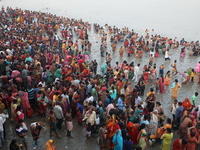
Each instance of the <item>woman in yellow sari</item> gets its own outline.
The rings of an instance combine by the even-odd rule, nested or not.
[[[180,84],[179,84],[177,79],[175,79],[175,81],[172,85],[172,89],[171,87],[172,91],[172,98],[177,98],[179,89],[180,88]]]
[[[56,150],[56,149],[53,145],[54,141],[53,140],[49,140],[46,144],[46,149],[44,150]]]

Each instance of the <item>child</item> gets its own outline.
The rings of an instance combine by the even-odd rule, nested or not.
[[[78,124],[82,126],[82,114],[78,108],[77,113]]]
[[[99,143],[98,141],[100,148],[101,149],[107,147],[107,133],[106,124],[102,124],[102,126],[101,126],[99,131],[100,135],[99,133],[99,139],[98,137],[99,141]]]
[[[91,124],[89,122],[88,125],[86,127],[86,135],[87,139],[90,139],[91,135]]]
[[[132,145],[135,144],[131,141],[131,137],[132,136],[128,135],[126,140],[123,141],[123,146],[124,150],[132,150]]]

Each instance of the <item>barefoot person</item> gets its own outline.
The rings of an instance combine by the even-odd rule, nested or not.
[[[67,136],[72,138],[71,133],[73,129],[72,117],[71,110],[72,109],[67,109],[65,120],[67,133]]]
[[[53,136],[52,133],[52,131],[56,134],[57,138],[60,138],[57,133],[56,119],[56,118],[54,113],[51,109],[49,113],[50,113],[49,119],[50,125],[50,137]]]

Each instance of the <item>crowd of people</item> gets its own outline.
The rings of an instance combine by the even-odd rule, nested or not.
[[[200,85],[200,61],[194,68],[189,68],[182,73],[177,70],[176,60],[171,64],[172,70],[164,72],[164,64],[158,67],[153,60],[163,55],[166,61],[170,61],[170,55],[169,50],[181,48],[180,57],[184,58],[186,54],[186,50],[189,50],[189,55],[198,56],[200,48],[199,41],[188,42],[183,39],[179,41],[177,38],[171,39],[157,35],[149,35],[150,31],[146,30],[146,37],[140,36],[133,30],[130,31],[127,27],[120,29],[106,24],[104,28],[97,24],[92,24],[79,20],[58,16],[52,14],[26,10],[7,8],[2,7],[0,14],[0,70],[1,82],[0,105],[0,148],[6,138],[5,122],[7,117],[12,122],[16,124],[15,130],[17,138],[12,140],[10,146],[10,150],[28,149],[27,144],[26,135],[29,130],[25,122],[27,117],[31,117],[34,114],[38,114],[41,118],[45,118],[50,125],[49,134],[50,138],[55,132],[56,137],[62,140],[58,133],[58,130],[63,130],[63,124],[69,138],[73,138],[73,126],[75,118],[81,129],[85,124],[87,140],[97,135],[97,142],[101,149],[107,148],[117,150],[129,150],[134,149],[139,150],[143,150],[147,148],[147,143],[151,146],[155,146],[155,143],[161,143],[161,150],[169,150],[172,146],[174,150],[195,150],[199,146],[200,140],[200,124],[199,109],[196,103],[198,95],[198,91],[194,93],[191,99],[187,98],[183,101],[177,101],[179,91],[181,86],[190,82],[196,84],[197,77]],[[121,63],[117,61],[115,66],[111,66],[112,58],[112,54],[107,51],[109,43],[110,42],[112,53],[119,52],[119,56],[122,57],[126,51],[129,57],[143,58],[143,53],[149,53],[149,60],[145,66],[141,69],[141,65],[133,62],[129,63],[125,60]],[[101,38],[99,57],[106,57],[106,61],[100,67],[98,62],[90,57],[92,43],[89,38],[89,32],[93,29]],[[171,109],[172,115],[166,116],[165,111],[162,105],[156,98],[157,93],[165,94],[165,86],[171,86],[173,102]],[[33,147],[37,146],[40,133],[42,126],[40,122],[34,122],[29,126],[34,143]],[[53,150],[57,148],[53,145],[54,141],[50,139],[46,144],[46,150]],[[178,74],[182,75],[182,81],[175,80],[171,82],[171,77]],[[146,95],[145,88],[152,80],[155,87],[149,89]],[[173,135],[173,131],[177,131],[180,137],[172,143]]]

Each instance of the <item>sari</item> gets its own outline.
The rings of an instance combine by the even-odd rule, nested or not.
[[[132,124],[134,123],[130,122],[127,124],[128,134],[131,135],[131,142],[132,140],[134,144],[137,144],[137,136],[135,135],[138,135],[138,130],[140,126],[140,124],[138,123]]]
[[[115,150],[122,150],[123,146],[123,140],[122,136],[121,131],[119,128],[117,134],[116,132],[112,140],[113,143],[115,144],[114,149]]]
[[[193,137],[192,138],[190,134],[189,133],[187,137],[189,138],[187,138],[188,142],[187,146],[186,144],[186,149],[189,150],[195,150],[197,146],[197,138],[195,136]]]
[[[146,136],[147,134],[145,130],[143,128],[139,133],[138,138],[137,136],[138,142],[138,147],[139,145],[142,149],[143,150],[146,148]]]
[[[180,88],[180,84],[178,82],[176,85],[175,81],[172,85],[172,98],[177,98],[179,89]]]
[[[54,148],[53,144],[54,141],[53,140],[49,140],[46,144],[46,149],[44,150],[55,150],[55,146]]]
[[[168,75],[170,74],[166,75],[165,80],[165,85],[169,85],[170,83],[170,75]]]
[[[184,98],[186,99],[182,102],[182,106],[184,107],[184,110],[191,109],[192,107],[190,100],[188,98]]]
[[[160,77],[159,82],[160,93],[164,93],[163,94],[165,93],[164,84],[165,86],[164,79],[165,78],[161,78]]]

